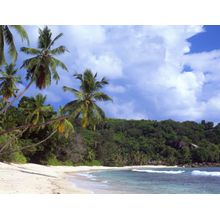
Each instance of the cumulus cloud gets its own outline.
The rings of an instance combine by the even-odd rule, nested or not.
[[[126,89],[124,86],[120,85],[109,84],[106,88],[107,91],[113,93],[123,93],[127,90]]]
[[[60,32],[64,32],[64,37],[59,40],[59,44],[64,44],[70,52],[59,58],[67,64],[69,70],[68,74],[60,70],[61,79],[58,85],[52,84],[52,86],[43,92],[48,95],[50,102],[62,104],[74,98],[72,95],[62,91],[62,86],[65,85],[77,87],[79,83],[71,76],[76,72],[81,72],[88,68],[97,73],[100,77],[105,76],[110,80],[110,84],[105,91],[111,96],[117,95],[114,102],[103,105],[105,109],[110,117],[141,119],[166,119],[170,118],[178,120],[198,120],[205,119],[219,121],[220,117],[217,113],[220,108],[220,85],[220,50],[205,52],[194,54],[190,54],[190,44],[187,39],[205,30],[202,26],[50,26],[56,34]],[[37,27],[27,27],[31,34],[30,37],[36,43]],[[185,69],[186,66],[190,67],[190,71]]]
[[[113,103],[109,103],[105,104],[106,105],[101,104],[103,108],[104,109],[105,109],[109,116],[110,114],[111,116],[112,117],[122,119],[133,119],[137,120],[142,119],[147,119],[146,113],[141,113],[143,112],[138,111],[135,109],[135,105],[132,101],[128,102],[123,102],[119,101],[115,96]]]

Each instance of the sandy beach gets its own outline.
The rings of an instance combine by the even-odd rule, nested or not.
[[[71,194],[78,193],[76,194],[85,193],[92,193],[90,191],[76,187],[72,181],[68,180],[68,173],[72,173],[73,176],[75,172],[76,173],[100,170],[117,170],[137,168],[156,168],[164,168],[167,166],[138,166],[116,167],[92,166],[75,166],[77,167],[69,166],[46,166],[35,164],[13,164],[15,163],[8,164],[4,163],[0,163],[0,193],[12,194],[21,193],[47,194]]]

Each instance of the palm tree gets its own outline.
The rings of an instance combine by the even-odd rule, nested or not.
[[[39,130],[44,128],[45,127],[44,123],[45,123],[47,119],[51,118],[54,112],[53,111],[53,107],[50,105],[45,105],[46,97],[41,94],[39,94],[34,97],[31,98],[25,97],[22,98],[19,104],[19,109],[20,107],[23,111],[26,117],[26,122],[28,122],[32,124],[32,125],[43,124],[43,125],[38,127],[36,130],[39,131]]]
[[[68,117],[64,117],[63,119],[55,121],[52,125],[53,129],[57,130],[59,134],[63,135],[67,138],[72,133],[74,133],[74,128],[72,124],[68,119]],[[60,107],[58,110],[58,116],[60,117],[65,116],[64,110]]]
[[[14,42],[14,38],[11,32],[10,28],[15,29],[17,33],[18,33],[22,40],[22,41],[25,40],[29,43],[28,35],[22,25],[9,25],[11,26],[5,25],[0,25],[0,66],[6,63],[4,52],[5,44],[5,42],[8,46],[8,52],[14,64],[17,59],[17,53],[16,48]]]
[[[36,143],[30,144],[32,145],[23,146],[19,147],[19,150],[27,149],[28,148],[37,146],[41,144],[49,139],[54,135],[57,133],[61,135],[63,135],[67,138],[70,134],[74,133],[74,128],[72,124],[64,114],[62,109],[60,108],[58,112],[59,118],[55,117],[52,106],[48,105],[45,105],[46,97],[41,94],[38,94],[37,96],[33,98],[25,97],[22,98],[19,104],[19,108],[23,111],[26,116],[26,121],[30,123],[32,123],[28,126],[23,127],[25,128],[14,130],[13,132],[19,133],[15,136],[15,135],[10,138],[7,138],[7,141],[3,144],[5,145],[0,145],[0,156],[4,150],[11,146],[17,139],[20,136],[29,129],[32,131],[39,131],[40,129],[44,129],[46,125],[49,125],[50,130],[52,130],[51,133],[42,140]],[[49,117],[52,122],[53,119],[53,122],[49,124],[46,123],[46,119],[48,119]],[[18,151],[12,149],[11,153]],[[9,137],[6,135],[4,135],[0,137]],[[12,134],[11,131],[10,134]]]
[[[97,79],[97,74],[94,75],[91,71],[87,69],[83,74],[75,74],[76,79],[80,80],[81,84],[80,86],[80,90],[76,90],[76,89],[65,86],[63,87],[64,91],[67,91],[73,93],[76,97],[77,99],[70,102],[64,106],[64,110],[65,112],[69,112],[74,118],[81,117],[82,119],[82,127],[85,128],[91,126],[95,129],[96,124],[103,120],[105,118],[105,114],[103,110],[95,103],[98,101],[107,101],[112,100],[109,96],[104,93],[100,91],[104,86],[108,84],[108,82],[104,76],[99,82]]]
[[[33,55],[35,56],[24,61],[22,67],[26,68],[27,72],[26,79],[31,81],[26,85],[23,91],[20,92],[16,98],[9,103],[1,110],[0,114],[6,112],[9,107],[25,93],[32,84],[34,82],[39,89],[42,89],[51,84],[51,75],[57,83],[59,79],[59,75],[57,71],[57,67],[59,67],[67,71],[68,71],[66,65],[62,62],[53,56],[63,54],[68,50],[64,46],[60,46],[56,48],[52,49],[53,44],[64,34],[61,33],[52,40],[52,33],[50,29],[46,26],[43,30],[39,29],[38,47],[37,49],[33,48],[22,47],[20,50],[27,54]]]
[[[24,61],[22,67],[26,68],[27,70],[27,74],[26,79],[29,80],[34,81],[36,85],[39,89],[43,89],[51,84],[51,76],[57,83],[59,79],[59,75],[57,71],[57,67],[59,67],[67,71],[67,68],[65,64],[59,60],[54,57],[54,56],[59,55],[64,53],[68,50],[62,45],[56,48],[52,49],[52,47],[57,40],[64,35],[61,33],[53,39],[52,38],[52,33],[50,29],[46,26],[43,30],[39,29],[38,49],[32,48],[23,47],[22,46],[21,51],[29,55],[33,55],[35,56]]]
[[[17,71],[17,69],[15,69],[15,64],[9,64],[11,65],[6,64],[5,67],[5,71],[4,71],[0,69],[0,74],[3,76],[0,76],[0,94],[3,98],[4,103],[5,102],[9,101],[7,100],[13,96],[16,97],[16,93],[18,92],[18,89],[16,85],[17,83],[21,83],[21,77],[16,75]]]

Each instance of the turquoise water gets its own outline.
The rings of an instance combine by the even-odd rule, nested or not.
[[[96,193],[103,193],[140,194],[220,194],[220,167],[213,167],[211,168],[154,168],[150,168],[125,170],[97,171],[99,172],[82,173],[78,174],[78,178],[73,180],[76,185],[80,187],[88,189]]]

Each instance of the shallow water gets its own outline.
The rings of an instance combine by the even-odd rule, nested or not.
[[[212,167],[208,168],[205,168],[157,168],[141,169],[100,171],[94,172],[81,173],[77,174],[77,178],[73,177],[73,181],[76,186],[88,189],[96,193],[103,193],[140,194],[220,194],[220,167]]]

